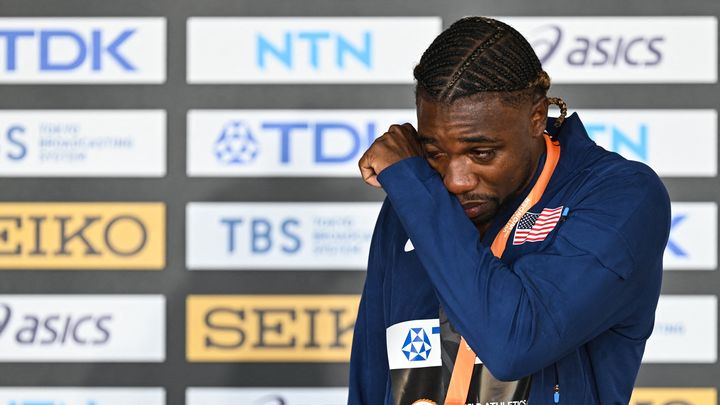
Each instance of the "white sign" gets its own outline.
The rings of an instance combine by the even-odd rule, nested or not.
[[[186,405],[281,405],[346,405],[348,400],[348,388],[331,387],[293,388],[199,388],[191,387],[186,390]]]
[[[713,295],[662,295],[657,308],[654,332],[647,343],[643,363],[715,363],[717,359],[717,335],[718,331],[717,314],[717,297]]]
[[[165,358],[165,297],[158,295],[0,295],[0,362],[162,362]]]
[[[0,73],[0,83],[74,83],[79,84],[102,83],[146,83],[157,84],[165,82],[166,59],[166,18],[133,17],[129,18],[17,18],[0,18]]]
[[[103,388],[67,387],[58,388],[42,387],[14,387],[12,388],[0,388],[0,403],[16,405],[165,405],[165,390],[161,388]]]
[[[166,171],[166,113],[162,110],[0,110],[0,177],[163,177]]]
[[[187,79],[189,83],[413,83],[412,71],[424,51],[441,31],[441,19],[437,17],[397,17],[267,18],[193,17],[187,21]]]
[[[554,83],[715,83],[717,79],[717,18],[713,16],[693,17],[497,17],[524,35],[532,45]]]
[[[373,203],[188,203],[186,212],[187,234],[187,267],[192,270],[234,270],[269,269],[286,270],[303,269],[326,270],[366,270],[371,237],[381,204]]]
[[[619,153],[628,159],[646,163],[662,177],[715,177],[717,173],[717,110],[579,110],[578,114],[590,137],[603,148]]]
[[[717,246],[718,240],[717,229],[718,225],[717,204],[713,202],[683,203],[673,202],[672,206],[671,227],[669,239],[664,255],[664,268],[668,270],[717,270]]]
[[[187,171],[189,176],[239,176],[328,177],[359,177],[357,162],[376,138],[388,130],[391,124],[415,123],[415,110],[398,110],[193,110],[188,113],[187,156],[188,160]]]

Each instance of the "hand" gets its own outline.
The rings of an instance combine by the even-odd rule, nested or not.
[[[359,167],[363,180],[368,184],[374,187],[381,188],[381,186],[377,179],[377,177],[384,169],[401,160],[412,157],[423,155],[423,149],[417,139],[417,131],[409,122],[402,125],[392,125],[387,132],[375,140],[368,150],[364,154],[359,161]]]

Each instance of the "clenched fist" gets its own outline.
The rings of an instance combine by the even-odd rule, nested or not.
[[[375,140],[371,146],[364,154],[359,161],[359,167],[363,180],[368,184],[374,187],[380,188],[381,186],[377,179],[377,177],[384,169],[401,160],[412,157],[423,155],[423,149],[417,138],[417,131],[411,124],[406,123],[402,125],[392,125],[387,132]]]

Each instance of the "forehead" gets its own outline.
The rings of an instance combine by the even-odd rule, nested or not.
[[[527,124],[530,117],[528,106],[523,103],[519,105],[512,105],[504,101],[501,97],[494,95],[484,95],[465,98],[449,103],[435,102],[419,96],[417,100],[418,130],[423,136],[433,136],[456,132],[464,133],[469,131],[498,132],[520,128]]]

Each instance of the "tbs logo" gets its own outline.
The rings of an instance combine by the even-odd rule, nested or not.
[[[299,252],[302,246],[302,241],[297,229],[301,226],[299,218],[285,218],[276,221],[267,217],[239,218],[226,217],[221,219],[220,223],[227,232],[227,253],[232,254],[236,253],[239,244],[246,244],[252,254],[267,254],[277,250],[283,254],[291,255]]]
[[[661,64],[663,56],[662,46],[665,41],[664,36],[638,36],[626,37],[609,34],[595,37],[579,35],[569,36],[559,25],[547,25],[535,29],[531,35],[531,43],[543,65],[561,58],[570,66],[582,67],[589,66],[595,67],[610,66],[655,66]]]
[[[0,339],[12,338],[19,346],[30,346],[35,345],[60,347],[75,346],[94,346],[103,345],[109,342],[111,337],[110,327],[113,319],[112,314],[93,314],[89,313],[75,314],[56,312],[51,312],[47,314],[31,313],[16,313],[10,304],[0,302]],[[15,328],[10,328],[11,324]]]

